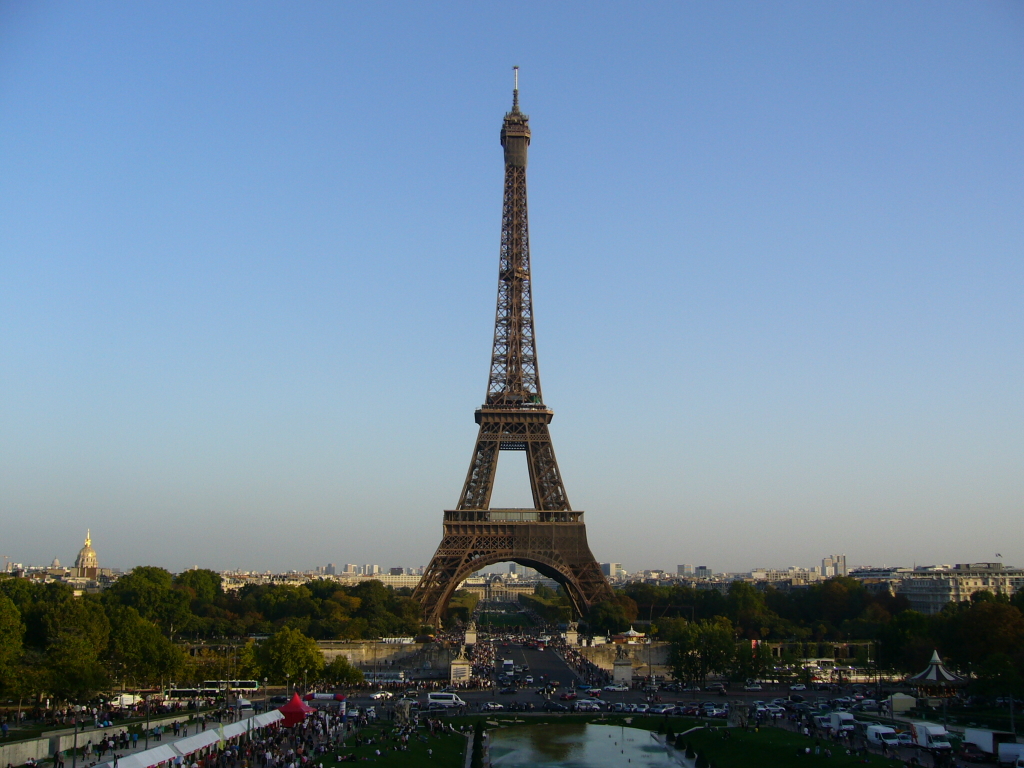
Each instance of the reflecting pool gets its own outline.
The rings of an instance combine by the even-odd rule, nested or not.
[[[491,739],[490,752],[492,765],[501,768],[543,768],[548,766],[566,768],[638,768],[679,766],[647,730],[616,726],[579,723],[543,725],[517,725],[506,728],[494,728],[490,730]]]

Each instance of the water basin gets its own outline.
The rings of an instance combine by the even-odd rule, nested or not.
[[[491,730],[490,752],[492,764],[496,768],[610,768],[659,768],[678,765],[647,730],[616,726],[579,723],[516,726]]]

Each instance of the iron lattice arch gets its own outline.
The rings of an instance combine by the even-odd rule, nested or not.
[[[518,88],[514,89],[512,110],[506,114],[501,131],[505,168],[499,271],[494,335],[485,403],[475,414],[478,436],[457,508],[445,512],[443,539],[413,596],[420,601],[426,622],[439,627],[449,600],[459,584],[478,569],[509,560],[530,567],[564,585],[575,613],[583,614],[597,601],[612,598],[612,592],[588,546],[582,512],[571,509],[548,430],[554,413],[543,404],[534,330],[526,186],[527,149],[532,139],[527,117],[519,109]],[[525,451],[534,506],[526,510],[489,509],[499,454],[510,450]]]
[[[425,622],[433,626],[441,626],[448,602],[459,585],[476,571],[501,562],[513,562],[536,569],[539,573],[560,583],[564,587],[575,615],[583,615],[593,603],[612,597],[610,588],[587,545],[585,528],[581,522],[506,522],[498,524],[479,522],[462,522],[457,519],[461,512],[455,510],[447,512],[444,538],[426,571],[415,593],[423,605]],[[491,510],[496,517],[529,513],[522,510]]]

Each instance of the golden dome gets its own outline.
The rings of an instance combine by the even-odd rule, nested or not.
[[[97,555],[91,544],[91,532],[87,529],[87,535],[85,539],[84,545],[80,551],[75,562],[75,568],[98,568],[98,560]]]

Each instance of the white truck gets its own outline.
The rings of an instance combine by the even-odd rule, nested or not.
[[[866,732],[866,738],[869,744],[881,747],[883,745],[889,748],[895,748],[899,746],[899,739],[894,729],[890,727],[881,725],[868,725]]]
[[[1016,736],[1012,733],[1008,732],[974,728],[965,728],[963,741],[974,745],[992,759],[997,755],[999,745],[1005,743],[1016,743]]]
[[[998,765],[1003,767],[1010,766],[1017,768],[1024,765],[1024,744],[1008,743],[1001,743],[997,745],[997,761]]]
[[[833,712],[830,716],[830,726],[832,733],[837,734],[855,730],[855,719],[852,713],[846,712]]]
[[[946,728],[939,724],[919,721],[910,723],[910,731],[915,745],[919,748],[931,751],[948,751],[952,749]]]

